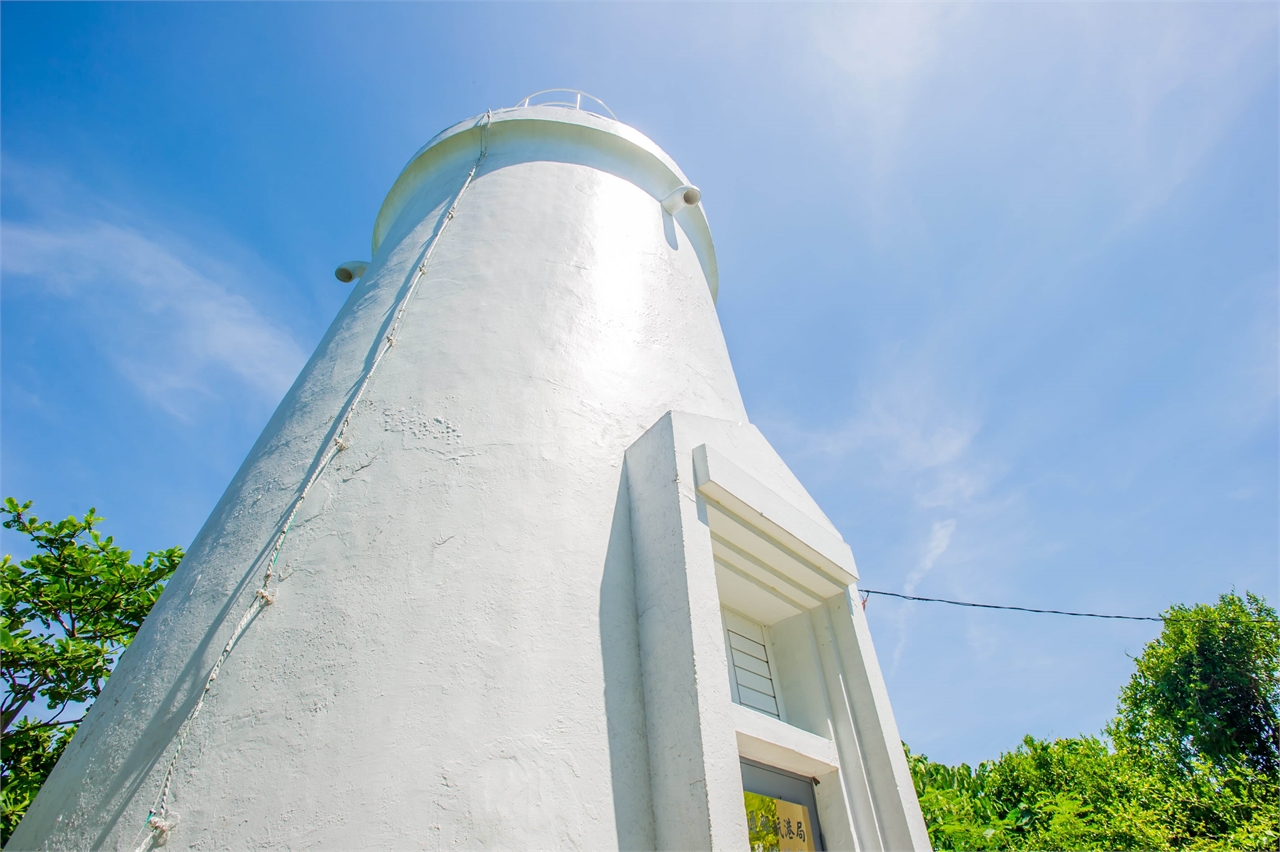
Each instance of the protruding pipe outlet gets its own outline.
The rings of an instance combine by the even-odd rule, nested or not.
[[[338,266],[334,273],[336,278],[343,283],[348,283],[362,278],[368,267],[368,262],[358,261],[348,261]]]
[[[686,184],[679,187],[663,199],[662,204],[665,211],[673,215],[682,208],[699,204],[701,197],[701,191],[695,186]]]

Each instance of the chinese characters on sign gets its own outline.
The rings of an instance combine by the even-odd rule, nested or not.
[[[801,805],[748,792],[744,794],[751,852],[815,852],[812,826],[808,808]]]

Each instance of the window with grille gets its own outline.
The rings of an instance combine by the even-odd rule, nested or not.
[[[763,626],[725,608],[723,614],[733,701],[779,719],[783,719],[783,710],[776,683],[776,672],[766,631]]]

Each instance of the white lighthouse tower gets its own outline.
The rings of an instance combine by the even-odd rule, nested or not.
[[[928,839],[856,589],[851,549],[746,415],[716,315],[717,261],[699,192],[654,142],[574,94],[560,105],[529,101],[453,125],[413,156],[391,189],[374,226],[372,262],[342,266],[339,276],[357,280],[353,292],[260,437],[7,847],[11,849],[727,849],[927,850]]]

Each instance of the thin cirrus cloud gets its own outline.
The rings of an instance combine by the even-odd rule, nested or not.
[[[1005,523],[988,523],[986,536],[1009,540],[1024,490],[1035,477],[1068,477],[1110,444],[1063,464],[1053,448],[1072,436],[1065,426],[1078,410],[1098,416],[1102,435],[1125,449],[1107,457],[1107,471],[1153,464],[1152,455],[1172,453],[1208,420],[1237,413],[1245,432],[1274,413],[1274,288],[1235,288],[1232,298],[1258,301],[1250,327],[1199,338],[1173,324],[1160,334],[1185,334],[1188,346],[1212,339],[1204,354],[1216,367],[1181,379],[1199,396],[1216,402],[1194,418],[1181,416],[1182,394],[1120,419],[1106,417],[1116,395],[1165,362],[1183,369],[1169,343],[1149,337],[1148,323],[1118,321],[1129,310],[1124,291],[1104,290],[1099,258],[1120,263],[1143,223],[1199,202],[1187,187],[1215,161],[1217,148],[1274,77],[1274,12],[1261,6],[1231,15],[1204,6],[1125,7],[874,4],[823,8],[813,16],[805,77],[833,106],[822,116],[821,130],[848,140],[862,158],[848,203],[859,229],[903,273],[885,282],[910,296],[911,315],[886,317],[894,332],[856,354],[864,379],[843,423],[814,427],[781,413],[765,419],[798,459],[820,460],[823,475],[857,483],[860,498],[887,497],[915,515],[910,542],[892,542],[899,560],[928,550],[931,525],[958,516],[966,554],[992,549],[973,515],[1004,515]],[[1106,304],[1113,312],[1079,359],[1064,359],[1043,340],[1063,340],[1090,304]],[[1197,324],[1235,322],[1238,305],[1209,302],[1198,311]],[[1031,384],[1023,374],[1036,357],[1045,359],[1045,376]],[[967,218],[985,224],[970,234],[960,223]],[[1135,428],[1144,436],[1130,445],[1122,440]],[[902,365],[897,352],[921,353]]]
[[[941,382],[928,376],[928,370],[912,367],[866,381],[849,418],[828,428],[806,427],[774,412],[764,418],[771,431],[778,433],[800,457],[820,459],[824,466],[858,466],[870,486],[892,490],[919,509],[953,511],[984,496],[998,478],[998,466],[980,456],[974,444],[982,428],[982,420],[972,409],[944,394]]]
[[[950,546],[952,537],[956,530],[957,522],[955,517],[933,522],[925,551],[919,563],[910,571],[903,584],[902,589],[905,594],[914,594],[917,586],[934,568]],[[908,628],[908,619],[914,614],[912,610],[900,607],[897,612],[896,625],[898,636],[891,659],[891,670],[896,671],[906,648],[910,634]]]
[[[206,407],[229,399],[273,405],[290,385],[306,356],[289,331],[224,282],[242,277],[222,263],[204,256],[157,228],[111,220],[113,210],[97,204],[104,216],[78,216],[61,210],[39,209],[32,221],[2,221],[2,273],[11,294],[19,290],[17,298],[58,300],[60,314],[81,330],[101,356],[151,403],[181,420],[189,420]]]
[[[904,593],[912,594],[921,580],[931,571],[949,547],[951,540],[956,528],[956,518],[951,518],[941,521],[937,521],[933,523],[927,549],[920,562],[908,575],[903,585]]]
[[[1139,223],[1161,206],[1192,173],[1263,86],[1275,77],[1270,38],[1274,10],[1264,4],[1232,16],[1204,5],[1117,8],[1091,4],[1022,7],[866,4],[838,8],[815,18],[812,79],[822,81],[827,100],[840,106],[828,112],[829,131],[866,140],[872,183],[861,188],[878,214],[903,190],[898,182],[918,169],[921,149],[936,157],[982,156],[954,149],[961,137],[982,145],[1027,196],[1019,202],[1104,235]],[[1099,218],[1094,207],[1081,214],[1068,213],[1084,179],[1105,190],[1109,216]],[[1004,118],[988,109],[993,98],[1014,106]],[[1054,178],[1038,167],[1051,161]]]

